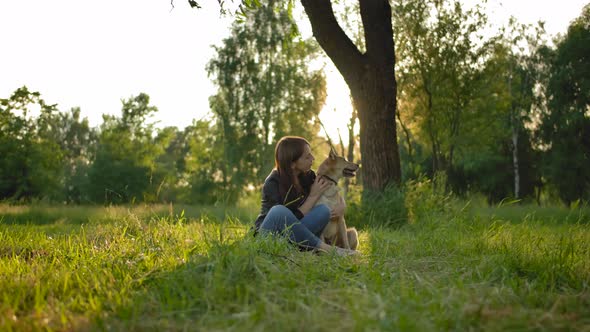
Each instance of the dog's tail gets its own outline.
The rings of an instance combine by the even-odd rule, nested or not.
[[[347,234],[349,245],[352,250],[357,250],[359,244],[358,235],[356,228],[352,227],[351,228],[347,228]]]

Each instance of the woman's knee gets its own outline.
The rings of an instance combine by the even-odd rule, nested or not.
[[[275,224],[288,225],[292,224],[298,221],[298,220],[290,209],[282,205],[274,205],[269,211],[264,221],[268,221]]]
[[[292,214],[292,213],[288,208],[283,205],[276,205],[272,207],[267,214],[268,215],[273,215],[277,214],[282,215],[286,215],[290,213]]]

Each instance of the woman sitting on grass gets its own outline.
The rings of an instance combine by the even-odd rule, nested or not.
[[[327,190],[332,183],[315,175],[311,168],[314,158],[312,154],[309,142],[303,138],[294,136],[285,136],[278,141],[275,150],[275,168],[265,180],[262,192],[262,203],[260,214],[256,220],[254,228],[255,232],[278,234],[288,237],[290,241],[297,244],[303,249],[323,251],[335,250],[337,254],[343,255],[356,254],[356,251],[331,246],[321,241],[319,237],[324,228],[332,218],[342,216],[345,208],[344,204],[339,205],[332,210],[322,204],[315,206],[322,193]]]

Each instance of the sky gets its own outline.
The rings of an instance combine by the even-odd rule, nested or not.
[[[186,0],[174,0],[174,9],[169,0],[105,0],[99,1],[77,0],[0,0],[0,7],[0,98],[7,98],[18,88],[25,85],[32,91],[38,91],[47,103],[56,104],[61,111],[80,106],[82,115],[88,118],[92,127],[102,123],[102,114],[120,114],[121,101],[144,92],[150,96],[151,103],[160,109],[153,119],[158,122],[159,127],[169,126],[186,127],[195,119],[208,117],[209,109],[208,98],[217,90],[205,72],[206,63],[215,55],[210,45],[220,45],[223,38],[228,36],[232,17],[220,17],[217,0],[201,0],[202,9],[191,9]],[[577,17],[588,0],[514,0],[506,1],[490,0],[491,19],[499,25],[513,15],[522,23],[533,23],[539,20],[546,21],[546,31],[552,35],[565,32],[571,20]],[[348,88],[335,68],[330,64],[325,68],[328,80],[328,93],[327,102],[320,116],[332,138],[336,140],[338,128],[342,132],[343,140],[347,142],[346,127],[351,110]],[[299,24],[303,35],[310,34],[309,22],[304,18]],[[478,3],[473,0],[463,0],[468,4]]]

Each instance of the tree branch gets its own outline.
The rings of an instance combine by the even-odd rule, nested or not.
[[[357,81],[361,72],[364,56],[345,33],[340,26],[337,21],[333,11],[332,5],[330,0],[301,0],[312,27],[313,34],[316,39],[322,48],[333,62],[337,68],[349,85]]]

